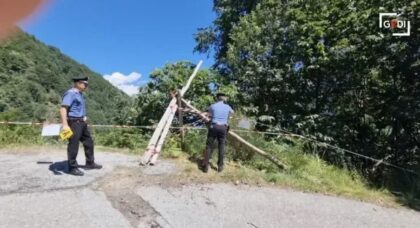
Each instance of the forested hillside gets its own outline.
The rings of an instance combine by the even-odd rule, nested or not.
[[[90,77],[89,89],[86,94],[87,100],[88,116],[92,123],[113,123],[120,114],[121,109],[117,108],[129,100],[129,97],[109,83],[98,74],[91,71],[88,67],[78,63],[59,51],[57,48],[43,44],[34,37],[23,32],[19,32],[17,35],[7,40],[3,40],[0,44],[0,120],[39,121],[47,120],[52,121],[57,120],[58,116],[58,109],[62,94],[72,86],[71,77],[82,73]]]

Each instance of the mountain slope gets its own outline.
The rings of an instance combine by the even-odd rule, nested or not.
[[[125,94],[116,88],[98,74],[92,71],[86,66],[78,63],[60,52],[60,50],[54,47],[45,45],[34,37],[23,32],[19,32],[16,36],[8,40],[4,41],[0,44],[0,120],[43,121],[43,120],[58,121],[58,110],[61,99],[61,95],[72,86],[71,77],[82,73],[90,77],[89,89],[86,94],[87,100],[88,118],[94,123],[112,123],[114,118],[118,112],[117,106],[119,102],[125,102],[130,98]]]

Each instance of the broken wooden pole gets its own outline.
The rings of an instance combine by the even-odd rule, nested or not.
[[[249,148],[256,153],[264,157],[272,162],[281,169],[287,169],[287,166],[283,163],[278,160],[278,159],[264,151],[258,148],[247,141],[234,132],[232,131],[228,131],[229,135],[231,136],[248,147]]]
[[[154,165],[156,162],[161,151],[165,140],[168,133],[176,112],[178,106],[176,105],[174,105],[171,110],[171,112],[169,116],[165,126],[162,132],[158,142],[156,145],[155,150],[150,159],[149,165]]]
[[[164,114],[160,120],[157,127],[154,132],[151,138],[144,154],[141,159],[140,164],[143,165],[149,164],[154,165],[158,157],[163,144],[170,127],[176,111],[178,107],[176,97],[173,97],[168,106]],[[181,98],[189,88],[192,82],[203,62],[204,61],[200,61],[189,78],[186,84],[182,89],[180,93]]]
[[[183,143],[184,145],[185,137],[185,130],[183,124],[183,118],[182,103],[180,93],[177,94],[178,108],[178,115],[180,128],[181,140],[181,148],[184,148]]]
[[[145,165],[149,163],[151,157],[155,151],[156,145],[163,129],[166,124],[168,117],[170,114],[171,110],[171,106],[175,105],[176,100],[172,99],[169,105],[159,122],[149,142],[145,152],[142,157],[140,161],[140,165]]]
[[[229,130],[228,133],[231,136],[248,147],[249,148],[254,152],[263,157],[267,159],[273,163],[278,167],[281,169],[288,169],[287,165],[286,165],[273,156],[266,152],[258,148],[247,141],[231,130]],[[195,113],[198,115],[207,122],[211,120],[210,119],[184,99],[182,99],[182,101],[185,105],[185,106],[189,108]]]
[[[211,120],[196,108],[189,103],[189,102],[184,99],[181,99],[182,101],[185,105],[187,107],[193,111],[191,112],[198,114],[196,115],[200,115],[198,116],[206,121],[204,122],[208,122]]]

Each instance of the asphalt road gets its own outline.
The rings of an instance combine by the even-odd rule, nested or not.
[[[317,194],[313,194],[284,189],[227,184],[200,184],[190,183],[181,185],[164,183],[177,183],[176,176],[179,171],[175,165],[168,161],[163,161],[156,166],[143,168],[138,166],[138,157],[114,153],[96,152],[97,161],[105,166],[103,170],[86,171],[84,177],[76,177],[66,174],[65,151],[9,151],[2,149],[0,153],[0,228],[45,227],[226,227],[404,227],[420,227],[420,213],[403,208],[393,209],[366,203]],[[84,164],[83,152],[79,156],[79,164]]]

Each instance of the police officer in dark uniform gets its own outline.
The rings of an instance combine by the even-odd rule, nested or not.
[[[227,99],[226,95],[222,93],[218,93],[216,96],[217,102],[213,104],[209,107],[207,115],[211,119],[209,128],[208,132],[206,149],[204,158],[203,167],[203,172],[208,172],[209,161],[211,157],[213,143],[217,138],[218,144],[218,172],[222,172],[224,168],[224,159],[226,138],[228,129],[228,123],[229,115],[234,113],[233,109],[229,105],[225,103]]]
[[[83,143],[86,159],[86,164],[85,169],[100,169],[103,167],[96,163],[94,157],[94,143],[90,134],[86,121],[86,110],[85,99],[83,92],[88,88],[88,77],[83,75],[72,77],[74,83],[73,88],[64,93],[60,110],[60,114],[62,122],[63,130],[71,128],[73,135],[69,140],[67,151],[69,171],[69,173],[78,176],[82,176],[85,174],[80,170],[78,169],[78,165],[76,160],[79,148],[79,140]]]

